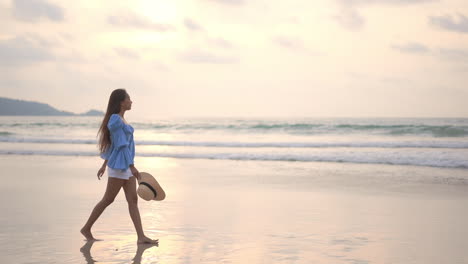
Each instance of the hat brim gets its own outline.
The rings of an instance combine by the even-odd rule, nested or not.
[[[140,177],[139,184],[137,192],[140,197],[146,200],[142,195],[142,191],[139,189],[145,188],[150,188],[152,193],[156,192],[155,193],[154,198],[148,200],[153,200],[160,201],[164,200],[166,195],[164,191],[160,185],[154,177],[150,174],[146,172],[140,172]]]

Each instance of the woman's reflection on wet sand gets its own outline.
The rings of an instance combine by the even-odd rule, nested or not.
[[[80,249],[80,251],[83,255],[87,264],[93,264],[99,261],[94,260],[91,254],[91,249],[96,240],[92,240],[90,241],[86,241],[86,242]],[[154,246],[158,246],[158,244],[137,244],[137,250],[135,256],[134,256],[132,264],[141,264],[142,258],[142,256],[145,250],[149,248]]]

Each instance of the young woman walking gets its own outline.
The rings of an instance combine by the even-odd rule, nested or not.
[[[124,89],[116,89],[111,93],[106,112],[98,133],[99,137],[99,148],[104,162],[98,171],[97,176],[99,181],[107,167],[108,173],[108,179],[106,191],[101,201],[97,203],[88,220],[81,231],[87,240],[96,240],[91,233],[92,226],[102,213],[114,200],[122,187],[124,190],[129,209],[129,212],[137,233],[137,243],[144,243],[157,244],[159,240],[154,240],[146,237],[143,231],[140,215],[137,203],[138,199],[136,191],[136,178],[140,179],[139,171],[134,165],[135,147],[133,137],[134,128],[127,123],[124,117],[125,112],[131,109],[132,103],[130,97]]]

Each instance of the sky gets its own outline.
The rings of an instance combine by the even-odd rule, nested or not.
[[[61,110],[82,113],[90,109],[105,110],[110,93],[117,88],[126,88],[133,102],[131,115],[157,118],[174,117],[468,117],[468,1],[464,0],[231,0],[152,0],[104,1],[0,0],[0,97],[44,102]]]

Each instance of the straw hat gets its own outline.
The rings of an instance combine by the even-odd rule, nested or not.
[[[137,191],[138,195],[143,199],[147,201],[154,200],[160,201],[165,199],[165,193],[164,191],[156,180],[151,174],[144,172],[140,172],[140,176],[139,185]]]

